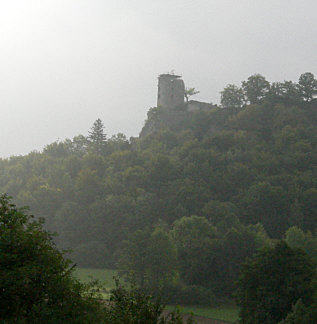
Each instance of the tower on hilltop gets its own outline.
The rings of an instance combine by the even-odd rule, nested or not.
[[[184,104],[184,98],[185,86],[183,81],[180,76],[175,75],[171,74],[161,74],[158,78],[158,91],[157,106],[173,108],[178,106]]]

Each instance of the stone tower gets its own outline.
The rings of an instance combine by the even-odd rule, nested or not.
[[[184,94],[185,88],[184,83],[180,76],[169,74],[161,74],[158,78],[158,93],[157,106],[173,108],[184,104]]]

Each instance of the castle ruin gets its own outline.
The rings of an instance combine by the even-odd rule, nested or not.
[[[170,74],[161,74],[158,78],[158,88],[157,107],[166,107],[173,108],[184,104],[184,99],[185,87],[184,82],[181,77],[176,75]]]
[[[145,123],[145,124],[140,133],[139,138],[143,137],[153,133],[164,127],[172,127],[188,119],[189,114],[201,111],[209,111],[215,107],[209,103],[192,100],[185,101],[185,85],[180,76],[172,74],[161,74],[158,78],[158,84],[157,107],[153,107],[148,113],[148,118]]]
[[[167,108],[171,108],[182,107],[188,112],[192,112],[200,110],[210,110],[214,106],[211,104],[194,100],[190,100],[185,103],[185,86],[184,82],[179,75],[169,74],[161,74],[158,78],[158,86],[157,107]]]

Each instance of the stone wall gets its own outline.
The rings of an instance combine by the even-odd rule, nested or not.
[[[192,112],[196,111],[203,110],[207,111],[215,107],[211,104],[203,102],[192,100],[186,104],[187,108],[187,111]]]

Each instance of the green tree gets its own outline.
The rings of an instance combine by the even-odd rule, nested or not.
[[[111,136],[111,137],[107,142],[107,147],[108,145],[107,151],[109,151],[111,153],[117,151],[122,151],[129,148],[130,143],[129,142],[125,135],[122,133],[118,133],[118,134]]]
[[[272,83],[268,92],[266,95],[266,99],[267,98],[274,103],[277,102],[288,102],[292,103],[301,101],[301,97],[299,89],[297,84],[291,81],[286,81],[282,82],[274,82]]]
[[[304,217],[298,200],[297,198],[294,202],[294,203],[291,204],[290,209],[289,225],[292,226],[298,226],[300,229],[303,225],[303,219]]]
[[[73,271],[69,260],[64,259],[63,255],[54,245],[51,234],[42,229],[43,222],[36,220],[31,216],[27,215],[25,209],[18,209],[10,201],[9,196],[3,195],[0,198],[0,304],[0,318],[8,323],[103,323],[101,305],[93,298],[93,294],[86,290],[72,275]]]
[[[288,315],[285,320],[282,321],[278,324],[313,324],[317,323],[317,301],[315,301],[312,305],[308,306],[305,306],[301,300],[300,298],[295,305],[294,305],[292,310]]]
[[[144,288],[146,284],[146,270],[148,263],[148,245],[150,237],[150,230],[138,230],[131,235],[129,239],[123,242],[123,247],[122,247],[118,263],[118,267],[120,270],[120,275],[126,277],[128,281],[135,281],[138,286]]]
[[[216,226],[218,230],[224,232],[228,229],[239,224],[239,220],[236,214],[237,210],[236,206],[232,203],[228,202],[223,202],[215,200],[211,200],[205,204],[202,210],[202,214],[207,218],[212,225]]]
[[[312,73],[308,72],[301,74],[301,76],[299,78],[298,85],[302,98],[306,101],[310,101],[317,93],[317,81]]]
[[[282,83],[280,82],[273,82],[270,86],[269,90],[267,94],[267,98],[274,102],[277,101],[282,98],[284,94],[283,89]]]
[[[84,204],[88,204],[92,203],[95,199],[101,195],[102,191],[102,184],[100,180],[100,177],[98,177],[97,172],[88,168],[84,169],[82,169],[79,173],[76,179],[75,186],[75,191],[77,195],[78,199],[78,202],[84,205]]]
[[[196,91],[195,88],[186,88],[184,93],[185,99],[186,97],[186,102],[188,102],[189,98],[194,95],[200,93],[200,91]]]
[[[285,239],[289,246],[293,248],[299,248],[303,249],[306,253],[317,261],[317,238],[314,236],[309,232],[305,233],[304,231],[299,228],[295,226],[293,226],[286,231],[285,235]]]
[[[162,225],[158,225],[151,234],[149,242],[149,257],[149,261],[147,273],[147,278],[150,286],[154,291],[158,291],[165,286],[174,282],[178,279],[177,258],[176,248],[168,232],[164,229]]]
[[[238,278],[242,263],[246,260],[247,257],[251,257],[259,249],[270,244],[270,241],[265,232],[262,225],[259,224],[253,225],[246,226],[240,225],[233,227],[219,240],[219,244],[215,252],[218,256],[215,265],[214,269],[210,268],[210,279],[213,283],[213,287],[217,290],[218,295],[229,297],[231,297],[235,290],[236,289],[235,284]],[[221,269],[227,269],[224,271]]]
[[[268,247],[263,249],[255,256],[244,263],[242,269],[238,283],[238,290],[236,296],[237,303],[240,307],[240,323],[247,324],[262,323],[275,324],[284,319],[291,310],[293,305],[301,298],[305,305],[311,303],[314,293],[313,280],[315,273],[315,267],[312,261],[302,250],[290,248],[285,242],[282,241],[277,243],[274,247]]]
[[[102,122],[100,118],[98,118],[94,123],[89,132],[89,134],[87,138],[91,148],[97,153],[102,153],[104,150],[106,143],[106,135],[104,132],[104,125]]]
[[[106,317],[107,323],[116,324],[141,324],[145,323],[158,324],[182,324],[183,322],[182,317],[177,309],[167,315],[163,314],[164,306],[159,299],[153,297],[145,293],[140,289],[132,284],[129,288],[121,286],[118,280],[116,282],[116,288],[112,290],[110,298],[110,303],[107,309]],[[188,324],[194,324],[195,322],[191,316],[186,322]]]
[[[160,289],[164,287],[167,283],[171,283],[176,280],[178,276],[177,267],[176,249],[169,235],[160,224],[153,231],[147,230],[142,231],[140,230],[136,231],[124,244],[118,265],[121,273],[124,276],[131,282],[135,281],[140,287],[149,289],[153,292],[158,293]]]
[[[50,156],[58,158],[61,157],[66,157],[70,152],[70,145],[68,145],[64,142],[61,142],[57,141],[47,145],[46,145],[43,151]]]
[[[243,106],[244,102],[244,94],[242,89],[233,84],[228,84],[221,93],[221,105],[225,108],[231,108],[236,110],[236,111]]]
[[[72,151],[78,155],[82,155],[86,153],[87,149],[87,146],[88,142],[86,137],[82,135],[77,135],[79,136],[75,136],[72,141]]]
[[[209,223],[205,217],[197,216],[191,216],[189,217],[183,217],[174,223],[172,233],[177,247],[180,269],[181,278],[188,284],[193,285],[201,285],[205,284],[209,277],[209,262],[214,241],[216,235],[215,228]]]
[[[289,101],[294,102],[299,102],[301,98],[299,88],[298,90],[298,86],[295,82],[289,81],[285,81],[280,85],[282,86],[283,96],[283,97]]]
[[[242,84],[242,89],[244,90],[246,98],[250,103],[251,104],[255,104],[261,101],[265,96],[269,90],[270,86],[269,82],[265,79],[265,77],[259,74],[253,74],[255,75],[250,76],[247,81],[243,81]]]
[[[244,222],[250,224],[262,223],[265,229],[270,236],[274,238],[280,238],[285,233],[290,203],[288,195],[282,187],[273,186],[266,182],[260,182],[262,183],[257,183],[251,186],[245,196],[241,199],[243,216]]]
[[[303,192],[300,202],[302,207],[302,211],[304,216],[303,223],[303,229],[305,230],[314,231],[317,227],[317,189],[315,188],[311,188]]]

